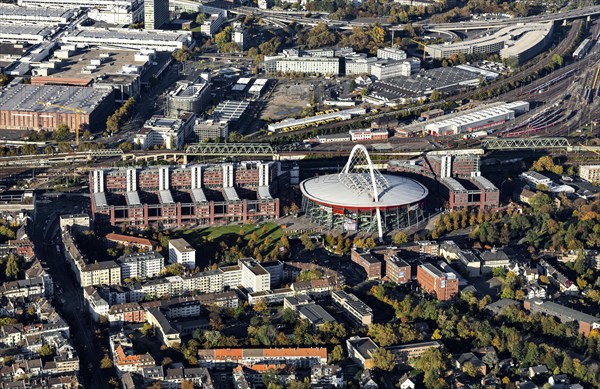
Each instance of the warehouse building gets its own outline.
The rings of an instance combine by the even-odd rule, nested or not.
[[[0,43],[25,43],[34,44],[41,43],[48,39],[58,27],[58,25],[49,25],[45,23],[33,24],[27,24],[25,25],[21,22],[15,22],[4,20],[0,20]]]
[[[508,103],[459,116],[450,119],[437,121],[434,123],[425,124],[425,130],[428,135],[441,136],[455,135],[467,132],[472,132],[496,126],[504,123],[515,118],[519,114],[529,111],[529,103],[524,101],[515,101],[517,102]]]
[[[90,188],[92,196],[92,214],[96,223],[137,228],[143,228],[148,225],[157,225],[167,227],[178,227],[188,225],[211,225],[217,223],[247,222],[258,219],[278,218],[280,210],[279,200],[273,195],[289,184],[289,174],[282,171],[278,162],[241,162],[234,163],[169,167],[98,169],[93,171],[90,176]]]
[[[69,44],[76,44],[96,46],[108,46],[120,48],[137,49],[154,49],[157,51],[167,51],[171,52],[182,48],[192,46],[192,38],[190,33],[186,32],[156,31],[124,29],[102,28],[94,28],[88,27],[76,30],[71,33],[60,38],[61,42]]]
[[[67,124],[73,132],[77,126],[89,126],[93,131],[104,128],[107,117],[114,111],[114,99],[112,90],[107,90],[82,87],[47,85],[32,85],[21,84],[8,88],[0,92],[0,129],[29,130],[55,130],[62,124]],[[73,109],[82,110],[82,113],[75,113]],[[70,108],[60,108],[56,106],[62,106]]]
[[[0,21],[6,20],[9,21],[21,21],[26,22],[47,23],[51,24],[55,23],[62,24],[67,24],[73,17],[77,15],[77,11],[65,8],[58,8],[24,7],[3,3],[0,10]]]

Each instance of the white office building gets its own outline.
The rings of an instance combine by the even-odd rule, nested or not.
[[[335,75],[340,74],[340,58],[324,56],[303,56],[296,50],[292,49],[290,50],[285,50],[280,54],[276,56],[265,56],[263,64],[263,68],[267,72],[296,73],[321,74],[326,74]]]
[[[196,265],[196,251],[186,240],[182,239],[173,239],[169,241],[169,261],[172,263],[177,263],[181,264],[190,269],[194,269]]]
[[[166,51],[171,52],[192,45],[192,37],[190,32],[155,31],[107,28],[80,27],[80,28],[60,38],[60,42],[68,44],[74,44],[94,46],[103,46],[132,49],[153,49],[157,51]]]
[[[166,149],[180,149],[184,146],[186,138],[192,134],[195,120],[195,114],[186,114],[178,118],[168,118],[155,116],[147,121],[144,126],[134,137],[134,143],[139,145],[143,149],[147,149],[157,145],[162,146],[164,145]]]
[[[379,61],[371,65],[371,74],[379,80],[382,80],[401,76],[408,77],[412,74],[418,72],[420,68],[420,61],[417,59],[411,58],[413,59],[400,61],[392,60]]]
[[[407,58],[407,55],[405,51],[400,49],[388,47],[384,48],[379,48],[377,52],[377,58],[382,59],[396,60],[397,61],[403,60]]]

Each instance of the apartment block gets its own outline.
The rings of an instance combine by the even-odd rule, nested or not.
[[[251,292],[259,292],[269,290],[271,282],[270,275],[260,263],[255,260],[250,258],[239,260],[241,271],[241,285]]]
[[[283,364],[299,368],[310,368],[313,366],[327,363],[327,349],[323,347],[303,348],[293,348],[255,348],[251,349],[241,348],[218,349],[198,350],[198,360],[201,367],[219,367],[243,365],[247,366],[259,364]]]
[[[161,271],[164,267],[164,260],[163,256],[154,251],[142,252],[128,254],[121,257],[117,260],[117,263],[121,269],[121,274],[122,280],[134,278],[149,278],[158,276]]]
[[[341,290],[331,292],[333,304],[341,309],[346,316],[352,321],[358,325],[362,326],[371,325],[373,318],[373,311],[369,306],[352,294]]]
[[[422,289],[427,293],[433,294],[440,300],[445,301],[454,298],[458,293],[459,286],[458,285],[458,278],[452,273],[446,273],[429,263],[425,263],[417,267],[417,281]]]
[[[600,182],[600,165],[583,165],[579,166],[579,175],[582,179],[591,183],[596,183]]]
[[[173,239],[168,242],[169,250],[169,261],[172,263],[178,263],[183,265],[189,269],[194,269],[196,266],[196,251],[186,240],[182,239]]]

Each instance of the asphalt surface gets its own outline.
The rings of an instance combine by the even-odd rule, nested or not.
[[[68,264],[62,254],[57,254],[56,246],[60,244],[59,214],[71,214],[84,211],[87,204],[85,197],[79,193],[61,197],[48,204],[40,204],[37,208],[35,219],[33,225],[32,238],[38,258],[48,265],[55,287],[55,306],[60,314],[69,324],[73,344],[80,358],[80,374],[84,388],[99,389],[109,388],[108,384],[100,367],[100,361],[104,352],[94,343],[94,326],[91,322],[85,308],[82,290],[73,275]]]

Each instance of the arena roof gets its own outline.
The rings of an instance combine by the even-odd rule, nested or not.
[[[380,193],[378,203],[374,202],[369,191],[360,192],[354,191],[349,188],[341,181],[338,174],[333,174],[307,179],[301,183],[300,188],[303,194],[308,198],[322,205],[347,207],[350,208],[384,208],[412,204],[424,199],[428,194],[428,190],[422,185],[416,181],[405,177],[389,175],[383,175],[389,181],[389,185],[384,191]]]

